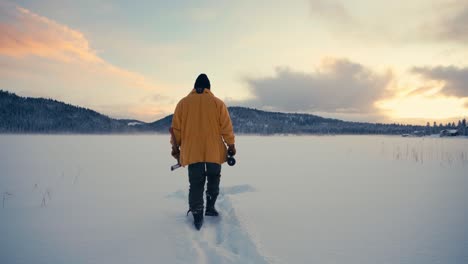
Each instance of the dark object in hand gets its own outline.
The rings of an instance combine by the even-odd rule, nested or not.
[[[230,155],[232,156],[236,155],[236,149],[234,144],[230,145],[228,145],[228,153],[230,152],[229,156]]]
[[[235,161],[234,155],[236,154],[236,150],[234,145],[229,145],[229,147],[227,153],[227,162],[229,166],[234,166],[236,163],[236,159]]]
[[[171,155],[177,160],[181,159],[180,158],[180,152],[179,148],[175,147],[172,147]]]

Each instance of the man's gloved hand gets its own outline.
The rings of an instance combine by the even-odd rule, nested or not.
[[[234,144],[230,144],[232,145],[228,145],[228,153],[231,153],[233,157],[236,153],[236,149]]]
[[[180,151],[178,147],[173,146],[172,148],[171,155],[177,160],[181,159],[180,158]]]

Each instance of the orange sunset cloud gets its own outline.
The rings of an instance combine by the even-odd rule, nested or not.
[[[11,21],[0,21],[0,55],[21,59],[31,56],[35,56],[64,63],[69,63],[80,64],[85,67],[94,67],[96,72],[100,72],[105,75],[110,75],[115,78],[119,78],[130,87],[141,88],[149,90],[161,90],[161,88],[147,80],[143,75],[119,67],[109,63],[97,55],[96,51],[91,48],[89,42],[86,38],[83,33],[73,29],[20,7],[12,7],[2,3],[2,13],[6,12],[12,18]]]
[[[8,23],[4,22],[0,24],[0,54],[8,56],[21,57],[32,55],[58,60],[65,62],[80,61],[98,63],[103,63],[104,61],[96,55],[94,51],[89,47],[89,43],[82,33],[67,27],[49,19],[38,15],[26,9],[19,7],[15,7],[13,14],[15,20]]]

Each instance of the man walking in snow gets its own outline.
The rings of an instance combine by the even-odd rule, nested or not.
[[[227,108],[223,101],[214,96],[210,89],[210,82],[206,74],[200,74],[196,79],[193,90],[177,104],[173,117],[172,124],[173,137],[171,138],[172,150],[172,156],[178,160],[182,166],[188,165],[188,173],[190,186],[189,191],[189,210],[187,214],[191,211],[194,219],[194,225],[198,231],[203,223],[203,215],[204,205],[203,194],[205,187],[205,182],[207,179],[206,202],[206,208],[205,215],[210,216],[219,216],[215,208],[215,204],[219,191],[219,187],[221,172],[221,164],[225,162],[228,149],[233,155],[236,153],[234,136],[232,124]],[[172,142],[174,137],[176,142]]]

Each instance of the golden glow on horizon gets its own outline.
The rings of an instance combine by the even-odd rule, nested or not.
[[[464,106],[467,100],[461,98],[441,96],[428,97],[421,95],[414,95],[416,96],[399,97],[376,102],[376,106],[384,111],[389,117],[399,119],[447,119],[460,118],[468,115],[468,111]]]
[[[428,121],[435,120],[445,121],[463,118],[468,115],[468,108],[465,107],[468,102],[468,99],[444,95],[443,90],[445,83],[442,81],[427,80],[417,76],[402,72],[398,74],[399,80],[394,83],[395,88],[390,92],[395,95],[375,102],[374,106],[383,112],[390,120],[409,120],[413,121],[420,120],[424,120]],[[405,87],[419,87],[417,89]]]

